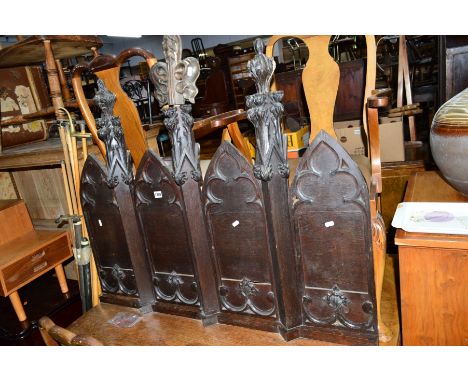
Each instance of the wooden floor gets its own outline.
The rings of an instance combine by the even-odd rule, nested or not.
[[[138,313],[135,309],[102,303],[75,321],[69,328],[73,333],[91,335],[106,345],[189,345],[234,345],[252,346],[261,345],[265,346],[288,345],[314,345],[325,346],[337,344],[306,339],[298,339],[288,342],[284,341],[279,334],[222,324],[217,324],[206,327],[198,320],[159,313],[150,313],[144,316],[132,328],[118,328],[108,322],[119,312]],[[399,344],[400,334],[400,328],[397,308],[394,272],[392,258],[388,257],[384,284],[383,305],[382,312],[384,321],[392,330],[394,334],[392,341],[380,345],[394,345]]]

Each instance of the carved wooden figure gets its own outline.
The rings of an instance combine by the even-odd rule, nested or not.
[[[99,160],[92,155],[88,156],[83,169],[81,180],[81,193],[83,210],[90,237],[93,250],[98,268],[103,293],[101,297],[102,301],[142,308],[144,312],[151,311],[151,304],[155,301],[143,242],[134,208],[132,160],[126,146],[119,117],[113,117],[113,111],[115,96],[106,89],[102,80],[98,80],[98,91],[94,99],[101,110],[101,118],[96,120],[99,138],[105,143],[107,168],[103,167]]]
[[[149,253],[157,299],[154,309],[178,314],[195,315],[201,318],[205,324],[216,323],[219,306],[216,294],[216,279],[211,255],[205,218],[202,206],[200,184],[202,178],[199,161],[199,145],[194,142],[192,129],[193,119],[190,114],[191,106],[185,104],[185,100],[193,102],[198,90],[194,84],[200,72],[198,61],[192,58],[181,59],[182,48],[180,36],[163,36],[163,49],[166,61],[155,64],[150,71],[150,77],[155,86],[157,98],[164,111],[165,118],[164,122],[169,132],[172,144],[172,169],[166,169],[155,155],[147,152],[138,170],[137,208]],[[170,232],[167,227],[174,227],[175,232]],[[160,228],[156,234],[156,229],[153,224]],[[166,226],[162,227],[162,222],[166,222]],[[158,215],[152,215],[159,211]]]

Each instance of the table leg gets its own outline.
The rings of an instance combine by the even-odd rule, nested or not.
[[[55,267],[55,271],[59,282],[62,293],[67,294],[69,291],[63,266],[64,265],[60,264]]]
[[[27,318],[21,300],[17,291],[15,291],[9,295],[9,297],[14,309],[19,321],[21,322],[26,320]]]

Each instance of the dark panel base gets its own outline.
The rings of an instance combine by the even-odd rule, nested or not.
[[[167,314],[171,314],[190,318],[197,319],[202,319],[202,315],[199,306],[192,306],[166,302],[157,301],[153,306],[153,311]],[[207,320],[211,319],[211,316],[206,318]]]
[[[202,323],[204,327],[205,327],[219,323],[218,315],[217,313],[215,314],[207,315],[203,315],[201,319],[202,319]]]
[[[256,316],[245,314],[233,313],[222,311],[218,316],[218,322],[223,324],[227,324],[244,327],[271,332],[278,333],[278,318],[274,317],[264,317]]]
[[[299,326],[292,328],[286,329],[283,325],[279,324],[278,327],[279,334],[282,336],[285,341],[290,341],[301,337],[301,326]]]
[[[145,304],[137,297],[126,296],[104,293],[100,297],[100,302],[125,306],[139,309],[142,314],[148,313],[152,311],[151,305]]]
[[[316,327],[309,325],[303,325],[300,330],[300,336],[306,338],[347,345],[378,345],[379,343],[378,333],[359,332],[351,329],[341,327],[341,328]]]

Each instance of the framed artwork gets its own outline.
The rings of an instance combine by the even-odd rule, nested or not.
[[[37,112],[44,108],[50,106],[50,101],[48,91],[42,71],[40,67],[16,67],[10,68],[0,69],[0,121],[4,121],[20,115],[24,115]],[[34,141],[47,139],[48,135],[46,124],[44,120],[36,120],[28,123],[5,126],[1,127],[1,147],[4,149],[10,147],[19,145]]]

